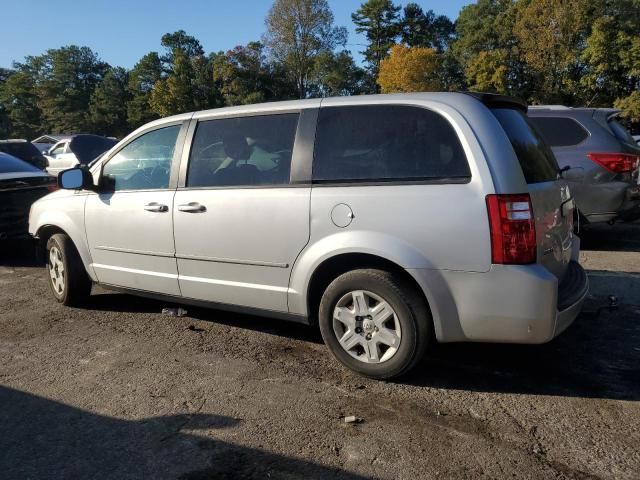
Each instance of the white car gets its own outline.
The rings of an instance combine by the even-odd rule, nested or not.
[[[117,143],[116,139],[94,135],[84,134],[79,134],[64,139],[53,145],[45,155],[48,162],[47,172],[53,175],[57,175],[62,171],[81,165],[86,165],[98,156],[111,148]]]

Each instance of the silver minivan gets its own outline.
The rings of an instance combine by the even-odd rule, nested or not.
[[[588,290],[587,275],[577,262],[580,243],[573,233],[574,200],[550,150],[527,121],[527,106],[514,98],[486,94],[424,93],[316,99],[227,108],[179,115],[152,122],[131,134],[89,167],[64,171],[59,178],[61,189],[32,205],[29,231],[45,245],[51,290],[58,301],[71,306],[85,301],[94,282],[115,290],[177,302],[259,314],[318,326],[331,353],[347,367],[371,378],[389,379],[404,374],[419,361],[433,340],[444,342],[544,343],[561,333],[578,314]]]

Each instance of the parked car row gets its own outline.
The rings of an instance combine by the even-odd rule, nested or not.
[[[175,302],[250,312],[318,326],[331,353],[348,368],[369,377],[387,379],[409,372],[427,351],[432,340],[522,343],[548,342],[567,328],[578,314],[589,289],[586,274],[577,262],[579,243],[573,232],[575,200],[554,156],[526,116],[527,105],[513,98],[483,94],[433,93],[306,100],[221,109],[174,116],[145,125],[120,142],[91,167],[62,171],[58,181],[63,189],[36,202],[31,209],[29,230],[45,247],[51,290],[58,301],[71,306],[85,300],[95,282],[108,288]]]
[[[0,152],[0,240],[26,238],[28,234],[28,216],[31,205],[40,198],[57,189],[56,179],[32,165],[6,153]]]
[[[563,175],[568,181],[580,212],[580,221],[589,223],[622,220],[630,221],[640,218],[640,187],[638,183],[638,166],[640,159],[640,148],[634,139],[617,120],[619,110],[599,108],[573,108],[553,106],[541,106],[529,108],[529,117],[547,143],[551,146],[560,167],[567,170]]]

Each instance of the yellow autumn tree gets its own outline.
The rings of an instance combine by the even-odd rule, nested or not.
[[[437,91],[442,89],[442,83],[439,77],[441,61],[440,56],[435,49],[419,47],[407,47],[403,45],[394,45],[390,51],[390,55],[381,62],[379,75],[377,81],[383,93],[430,91]]]

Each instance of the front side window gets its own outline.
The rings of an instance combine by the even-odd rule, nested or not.
[[[245,117],[203,121],[198,124],[191,149],[186,186],[195,187],[250,186],[267,185],[285,185],[289,183],[292,154],[299,115],[296,113]]]
[[[457,134],[451,124],[443,117],[437,113],[423,108],[393,105],[381,106],[327,107],[320,110],[316,139],[313,172],[314,182],[353,182],[370,181],[379,182],[401,180],[429,180],[464,181],[470,177],[470,171],[464,151]]]
[[[66,142],[55,147],[50,153],[51,156],[56,156],[64,153],[66,145]]]
[[[102,179],[105,190],[110,191],[162,189],[168,188],[169,184],[172,159],[180,127],[176,125],[152,131],[136,138],[123,148],[104,165]]]

